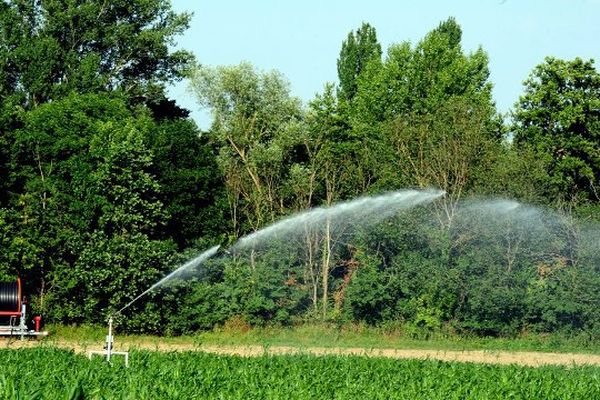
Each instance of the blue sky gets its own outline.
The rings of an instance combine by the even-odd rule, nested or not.
[[[408,41],[415,44],[428,32],[450,16],[455,17],[463,31],[463,49],[468,52],[476,50],[479,45],[488,53],[495,100],[500,112],[508,112],[522,92],[522,83],[535,66],[547,56],[569,59],[580,57],[600,61],[600,0],[450,0],[446,1],[386,0],[300,0],[296,1],[256,0],[172,0],[173,7],[177,12],[186,11],[194,13],[190,29],[178,39],[178,46],[194,53],[200,63],[207,65],[232,65],[247,60],[261,70],[278,70],[290,80],[292,94],[301,98],[305,104],[328,82],[337,82],[336,63],[342,42],[350,31],[358,28],[362,22],[367,22],[376,28],[384,53],[390,44]],[[209,128],[209,115],[200,109],[193,97],[186,89],[187,83],[181,83],[169,89],[170,96],[192,111],[192,116],[203,129]]]

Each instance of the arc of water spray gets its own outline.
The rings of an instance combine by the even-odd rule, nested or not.
[[[119,310],[115,313],[118,314],[123,311],[152,290],[160,286],[165,282],[175,277],[180,274],[184,271],[188,269],[199,265],[216,254],[221,246],[217,245],[200,254],[200,255],[185,263],[170,273],[154,284],[152,286],[132,300]]]
[[[230,254],[250,246],[259,241],[270,239],[281,234],[290,233],[298,226],[305,224],[316,224],[326,219],[335,219],[340,220],[351,218],[359,220],[368,217],[374,222],[391,215],[402,209],[433,200],[444,195],[445,191],[429,189],[431,190],[402,190],[382,195],[362,197],[354,200],[337,204],[331,207],[319,207],[297,214],[274,223],[260,230],[240,239],[228,249],[221,249],[225,253]],[[198,256],[182,265],[143,292],[115,313],[120,313],[151,291],[189,268],[200,265],[206,260],[214,256],[219,250],[221,246],[217,245],[209,249]]]
[[[402,190],[377,196],[368,196],[337,204],[331,207],[319,207],[287,217],[264,228],[241,238],[230,248],[233,252],[252,247],[257,243],[285,234],[293,233],[299,227],[305,225],[314,225],[326,220],[331,220],[338,224],[343,224],[350,220],[363,221],[368,218],[370,223],[374,223],[392,215],[401,210],[423,203],[431,201],[444,195],[445,191],[430,189],[426,190]]]

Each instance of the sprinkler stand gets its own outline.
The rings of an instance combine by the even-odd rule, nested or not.
[[[113,319],[111,316],[109,319],[109,329],[108,334],[106,338],[106,343],[105,345],[107,362],[111,362],[110,361],[112,350],[113,341],[112,330]]]
[[[105,345],[103,350],[90,350],[87,355],[91,361],[93,354],[105,356],[108,363],[110,363],[112,355],[120,355],[124,356],[125,360],[125,366],[128,367],[129,356],[129,352],[121,351],[113,351],[113,344],[114,338],[112,333],[113,327],[113,320],[112,315],[109,319],[108,335],[106,336],[106,340]]]

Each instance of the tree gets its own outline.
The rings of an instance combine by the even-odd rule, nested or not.
[[[14,217],[11,218],[10,210],[2,208],[0,211],[0,244],[3,250],[0,254],[0,282],[4,282],[12,279],[18,276],[15,266],[15,254],[19,254],[15,247],[18,247],[18,241],[14,240],[14,236],[15,224]]]
[[[34,298],[34,306],[43,309],[46,295],[52,288],[52,276],[57,270],[68,269],[77,257],[77,251],[84,240],[82,233],[98,228],[94,196],[89,196],[90,176],[93,169],[88,152],[89,144],[98,131],[98,124],[129,117],[130,113],[122,97],[104,94],[79,96],[73,94],[62,100],[45,104],[20,115],[23,127],[12,132],[13,140],[11,151],[11,208],[16,217],[10,241],[13,245],[9,247],[14,265],[28,286],[28,291]]]
[[[546,198],[544,194],[547,176],[545,161],[539,158],[532,148],[518,145],[512,141],[507,140],[496,147],[497,153],[490,160],[489,166],[475,177],[474,185],[479,193],[483,193],[499,197],[515,199],[531,204],[547,204],[550,199]]]
[[[167,216],[158,196],[161,187],[149,171],[153,161],[152,154],[145,144],[145,131],[151,128],[151,120],[142,114],[117,125],[111,121],[102,123],[91,141],[89,149],[93,168],[89,178],[89,186],[84,188],[88,197],[86,207],[96,216],[90,225],[96,228],[83,234],[85,239],[80,248],[80,253],[72,268],[59,270],[54,275],[54,300],[57,304],[53,314],[58,320],[80,322],[93,318],[99,323],[108,312],[113,312],[153,283],[164,273],[172,256],[173,246],[171,242],[156,240],[157,231],[165,223]]]
[[[216,166],[213,149],[191,121],[186,121],[188,113],[165,97],[165,85],[184,77],[194,57],[187,51],[173,51],[173,39],[187,28],[191,15],[173,13],[169,0],[100,1],[34,0],[8,0],[0,3],[0,241],[4,251],[0,259],[0,275],[6,277],[21,276],[32,299],[32,306],[57,321],[82,322],[118,306],[169,268],[175,240],[182,249],[204,234],[216,235],[222,231],[222,207],[216,206],[222,185]]]
[[[8,0],[0,3],[0,204],[9,204],[8,194],[16,191],[11,185],[11,169],[19,167],[9,164],[14,131],[22,127],[22,111],[50,101],[56,101],[73,93],[95,93],[118,90],[125,94],[131,104],[146,103],[154,107],[166,103],[164,91],[165,84],[181,79],[193,58],[190,53],[183,51],[172,51],[173,39],[187,28],[191,15],[174,13],[168,0],[101,1],[87,0],[80,1],[54,0]]]
[[[449,19],[431,32],[414,49],[407,43],[392,46],[385,61],[380,61],[381,50],[362,52],[371,55],[369,59],[354,56],[359,48],[358,43],[376,43],[375,31],[365,24],[356,36],[365,36],[360,40],[351,33],[343,46],[338,64],[340,75],[340,86],[336,98],[330,86],[312,102],[306,119],[308,136],[312,145],[308,152],[311,168],[318,171],[315,176],[320,195],[313,197],[326,205],[366,193],[408,186],[438,186],[450,194],[440,202],[438,217],[441,224],[448,229],[461,196],[468,190],[473,190],[474,182],[491,164],[492,155],[499,144],[499,126],[491,96],[491,86],[488,81],[487,57],[481,49],[470,55],[465,55],[460,46],[461,29],[453,19]],[[316,307],[318,292],[324,316],[329,298],[341,275],[346,276],[351,271],[343,266],[350,260],[338,260],[333,253],[335,239],[325,225],[321,236],[307,229],[308,262],[305,275],[310,278],[313,303]],[[353,69],[347,66],[361,64]]]
[[[188,26],[190,15],[173,13],[169,0],[102,1],[86,0],[75,2],[63,0],[11,0],[0,5],[0,97],[13,96],[18,99],[19,104],[30,108],[42,103],[62,97],[73,91],[84,93],[120,89],[132,99],[145,101],[164,98],[164,84],[181,78],[192,57],[187,51],[170,51],[174,36],[182,33]]]
[[[3,219],[7,234],[2,235],[3,246],[7,251],[5,259],[0,261],[8,267],[8,273],[19,273],[24,279],[33,298],[34,307],[52,317],[65,321],[85,321],[83,309],[89,310],[92,303],[104,308],[117,306],[129,294],[124,290],[115,294],[112,289],[100,289],[96,274],[123,273],[132,294],[167,269],[173,247],[172,237],[186,244],[197,238],[198,229],[213,226],[211,221],[194,219],[206,214],[195,215],[196,202],[210,205],[215,200],[204,187],[220,177],[205,175],[215,162],[212,153],[199,138],[192,122],[165,121],[155,125],[146,109],[140,107],[132,113],[124,96],[105,94],[72,95],[64,99],[45,104],[23,114],[23,128],[14,132],[15,143],[12,149],[13,164],[20,166],[14,172],[12,178],[15,195],[12,217]],[[74,307],[82,312],[78,317],[65,315],[66,306],[63,299],[80,296],[81,303]],[[129,274],[137,274],[136,268],[144,269],[144,273],[134,280]],[[94,285],[94,295],[85,294],[91,289]],[[160,151],[157,159],[152,150]],[[182,230],[176,234],[169,229]],[[177,215],[171,218],[170,210]]]
[[[414,49],[408,73],[409,91],[408,101],[412,110],[423,113],[435,113],[438,106],[445,101],[455,96],[462,96],[472,101],[492,107],[491,92],[492,86],[489,80],[488,57],[481,47],[471,54],[465,54],[461,46],[462,31],[459,25],[453,18],[449,18],[426,35],[424,39],[420,41]]]
[[[350,32],[343,43],[337,63],[338,76],[340,84],[340,97],[346,101],[351,101],[355,96],[357,89],[357,79],[370,62],[376,60],[380,60],[382,52],[381,47],[377,39],[375,28],[367,23],[363,23],[356,33]]]
[[[585,61],[579,58],[572,61],[566,61],[548,57],[543,64],[538,65],[525,82],[525,94],[520,97],[513,115],[513,127],[515,145],[522,147],[529,147],[544,161],[548,177],[545,183],[545,196],[567,202],[593,201],[600,200],[597,189],[598,179],[600,175],[600,76],[596,70],[592,60]]]
[[[227,187],[234,232],[238,234],[248,229],[256,230],[285,212],[287,199],[283,196],[294,155],[292,151],[298,143],[292,135],[302,115],[299,99],[290,95],[288,82],[277,72],[259,73],[247,62],[237,66],[212,68],[200,66],[194,73],[191,83],[200,103],[210,108],[214,120],[210,133],[219,150],[218,160]],[[248,226],[240,226],[242,221]]]
[[[473,184],[480,171],[490,165],[489,160],[499,144],[502,132],[491,95],[487,55],[481,48],[471,54],[465,54],[461,47],[461,28],[451,17],[426,35],[413,49],[409,43],[391,46],[387,57],[381,65],[371,64],[358,80],[358,87],[351,111],[352,135],[360,138],[375,150],[375,157],[364,151],[360,162],[372,165],[374,180],[382,186],[405,185],[422,187],[435,186],[446,191],[447,195],[441,201],[440,222],[447,224],[451,219],[459,199]],[[391,174],[390,165],[399,173]]]
[[[478,169],[486,166],[488,160],[499,146],[489,129],[490,115],[488,106],[471,103],[467,100],[458,97],[442,104],[435,114],[412,114],[393,122],[391,132],[399,156],[398,167],[404,175],[412,177],[412,182],[421,188],[436,187],[445,191],[446,195],[439,202],[441,212],[439,218],[441,225],[449,226],[456,212],[460,200],[473,185],[472,181],[478,173]]]
[[[316,179],[322,189],[321,195],[314,201],[319,201],[318,205],[324,205],[330,207],[337,201],[346,199],[357,193],[356,186],[357,177],[360,166],[354,165],[356,146],[357,142],[348,137],[338,99],[334,96],[333,85],[326,85],[323,95],[319,95],[311,102],[309,112],[306,119],[308,135],[310,139],[306,141],[311,167],[315,174]],[[323,318],[327,317],[329,299],[331,292],[331,283],[330,279],[336,262],[334,255],[335,239],[332,232],[330,218],[324,221],[324,227],[305,227],[305,236],[308,253],[305,276],[310,277],[309,284],[312,289],[312,299],[315,310],[318,305],[318,294],[321,293],[321,309]]]
[[[162,121],[153,125],[147,132],[147,145],[153,156],[153,161],[150,171],[160,186],[159,199],[163,204],[168,215],[165,226],[160,230],[160,238],[175,240],[180,250],[201,238],[210,241],[226,232],[227,207],[223,180],[217,162],[217,152],[214,145],[209,142],[209,135],[199,131],[194,122],[190,120],[175,119]]]
[[[351,112],[353,127],[360,122],[371,125],[410,113],[424,114],[435,113],[440,105],[453,97],[460,96],[474,102],[493,108],[491,93],[492,86],[489,80],[488,57],[481,48],[470,54],[465,54],[461,46],[462,29],[453,18],[449,18],[430,32],[414,46],[407,42],[390,45],[386,59],[380,64],[372,62],[358,79],[357,95]]]

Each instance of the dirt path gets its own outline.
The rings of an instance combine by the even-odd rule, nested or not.
[[[392,349],[338,348],[312,347],[271,346],[249,345],[242,346],[222,345],[201,345],[187,344],[123,342],[116,346],[114,350],[141,349],[155,351],[200,351],[214,354],[235,355],[249,357],[260,356],[265,354],[274,355],[300,354],[380,357],[400,359],[424,359],[494,364],[515,364],[527,366],[558,365],[568,366],[581,365],[600,365],[600,355],[572,353],[516,352],[504,351],[474,350],[457,351],[453,350]],[[44,346],[53,346],[72,349],[83,354],[92,349],[102,349],[102,343],[80,344],[74,342],[54,341],[48,343],[32,341],[5,341],[2,347],[13,348]]]
[[[553,365],[600,365],[600,355],[593,355],[566,353],[511,352],[505,351],[463,351],[408,349],[374,349],[352,348],[325,348],[317,347],[301,349],[292,347],[274,346],[265,349],[261,346],[202,346],[199,350],[220,354],[233,354],[245,356],[257,356],[265,353],[272,354],[301,354],[330,355],[342,355],[380,357],[402,359],[429,359],[447,361],[470,362],[496,364],[516,364],[530,366]]]

